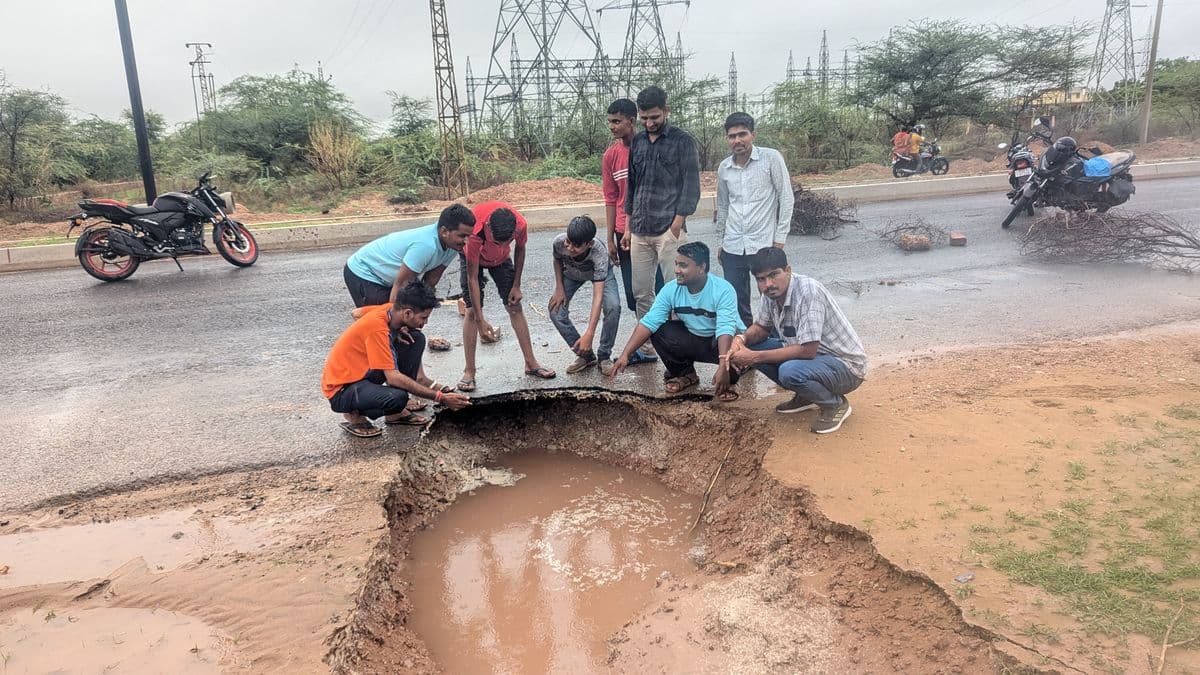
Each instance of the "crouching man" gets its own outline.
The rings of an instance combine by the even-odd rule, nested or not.
[[[758,251],[749,264],[762,297],[753,323],[742,336],[734,338],[729,357],[732,367],[739,372],[754,367],[794,395],[776,407],[777,412],[790,413],[819,408],[820,414],[810,427],[813,432],[822,434],[836,431],[853,410],[845,395],[859,388],[866,374],[867,361],[861,341],[828,290],[817,280],[792,272],[783,249],[768,247]],[[779,338],[770,337],[774,330]]]
[[[629,364],[634,352],[648,340],[653,343],[666,369],[664,383],[667,394],[675,394],[700,384],[694,363],[701,362],[719,364],[712,381],[718,401],[729,402],[738,399],[738,392],[731,386],[737,383],[738,373],[729,367],[728,354],[734,338],[744,327],[738,314],[736,293],[730,282],[709,273],[710,255],[708,247],[700,242],[690,242],[677,247],[674,264],[675,280],[664,285],[650,308],[642,318],[610,372],[613,377],[620,374]]]
[[[399,289],[392,304],[372,308],[345,330],[335,343],[328,356],[322,377],[322,389],[333,411],[342,413],[346,420],[341,427],[356,437],[378,436],[383,432],[370,421],[384,416],[386,424],[424,425],[429,419],[406,410],[410,394],[430,399],[456,411],[471,404],[463,394],[431,389],[432,382],[420,382],[421,363],[426,341],[421,329],[426,325],[432,310],[439,303],[433,288],[415,279]]]

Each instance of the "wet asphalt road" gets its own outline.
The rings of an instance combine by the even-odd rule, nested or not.
[[[182,274],[169,262],[144,265],[129,281],[110,285],[95,281],[77,268],[0,276],[0,398],[4,430],[0,437],[0,509],[13,509],[62,495],[244,467],[337,460],[357,454],[399,451],[416,436],[413,428],[388,429],[381,439],[363,441],[346,437],[319,391],[319,379],[327,349],[349,321],[350,300],[341,280],[341,268],[352,248],[264,254],[256,266],[240,271],[216,257],[185,260]],[[1103,267],[1037,263],[1020,257],[1015,235],[998,228],[1007,204],[1001,194],[867,204],[838,240],[792,237],[786,247],[795,268],[830,285],[877,363],[910,353],[950,347],[1051,340],[1200,318],[1200,279],[1127,265]],[[522,376],[518,347],[494,295],[484,300],[489,320],[506,329],[502,343],[480,348],[479,395],[535,386],[605,386],[597,372],[567,377],[564,370],[571,357],[544,313],[552,287],[548,231],[530,235],[530,258],[524,288],[535,346],[544,364],[560,371],[558,379],[544,384]],[[870,232],[915,213],[930,223],[967,233],[969,246],[906,255]],[[1200,177],[1140,183],[1129,210],[1154,208],[1182,222],[1200,223]],[[461,346],[427,357],[430,375],[454,383],[461,374]],[[615,382],[618,388],[657,394],[660,380],[658,366],[639,366]],[[427,332],[461,341],[459,316],[450,305],[436,311]],[[697,214],[689,224],[690,237],[711,243],[711,214]],[[457,293],[457,271],[448,271],[438,293]],[[630,312],[623,321],[619,349],[634,322]],[[575,301],[576,314],[586,311],[586,290]]]

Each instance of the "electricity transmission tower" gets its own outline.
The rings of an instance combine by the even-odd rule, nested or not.
[[[430,10],[434,51],[434,69],[436,84],[437,117],[439,122],[440,154],[442,175],[448,199],[467,195],[468,189],[464,145],[446,13],[444,0],[430,0]]]
[[[631,96],[644,86],[651,84],[674,83],[682,82],[683,61],[678,45],[675,53],[668,49],[661,18],[660,7],[668,5],[681,4],[690,7],[691,0],[611,0],[607,4],[597,9],[597,13],[615,10],[629,10],[624,48],[618,64],[616,81],[617,89],[623,95]]]
[[[211,50],[213,46],[209,43],[190,43],[185,43],[185,48],[194,48],[195,52],[194,59],[190,62],[196,117],[198,142],[203,145],[202,124],[202,113],[209,113],[216,109],[215,87],[212,74],[206,71],[205,66],[210,64],[209,55],[205,50]]]
[[[1135,58],[1135,42],[1133,37],[1130,0],[1106,0],[1105,16],[1101,24],[1095,53],[1086,85],[1093,102],[1121,108],[1128,112],[1134,104],[1132,86],[1123,86],[1118,99],[1105,91],[1105,83],[1115,81],[1130,84],[1136,79]]]
[[[598,117],[598,108],[614,96],[615,90],[610,72],[611,67],[589,13],[586,0],[501,0],[487,74],[484,78],[469,76],[467,80],[468,98],[473,129],[489,124],[497,132],[519,137],[531,134],[544,151],[549,151],[556,129],[573,120]],[[560,55],[563,45],[581,45],[570,58]],[[570,27],[570,33],[559,39],[564,24]],[[534,54],[533,58],[521,58],[521,50]]]
[[[818,75],[819,99],[822,104],[826,103],[829,87],[829,77],[830,71],[828,41],[827,40],[827,31],[823,30],[819,56]]]
[[[738,76],[734,53],[731,51],[731,56],[728,74],[728,88],[727,111],[730,115],[738,110]]]

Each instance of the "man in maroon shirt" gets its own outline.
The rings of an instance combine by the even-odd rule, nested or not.
[[[465,309],[463,328],[463,340],[465,359],[464,373],[458,384],[458,390],[467,392],[476,390],[476,350],[480,333],[494,337],[495,330],[482,314],[483,288],[486,284],[485,270],[495,283],[524,357],[526,375],[547,379],[556,377],[555,371],[540,365],[533,352],[528,324],[523,312],[523,296],[520,286],[525,260],[529,226],[523,216],[507,203],[498,201],[479,203],[471,209],[476,219],[472,235],[468,238],[460,263],[460,280]]]

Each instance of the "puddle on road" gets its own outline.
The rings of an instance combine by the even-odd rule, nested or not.
[[[586,672],[602,670],[607,654],[604,641],[646,605],[661,573],[679,575],[695,569],[685,556],[691,540],[687,533],[698,507],[697,500],[633,472],[565,453],[508,457],[502,463],[525,476],[512,487],[482,487],[472,495],[464,495],[413,541],[409,574],[413,611],[408,624],[425,642],[444,672]]]
[[[221,653],[220,641],[213,627],[194,617],[162,610],[109,608],[71,611],[61,608],[34,610],[22,609],[0,618],[0,656],[3,660],[1,671],[7,675],[57,673],[170,673],[184,675],[204,675],[221,672],[218,663]]]
[[[137,518],[24,532],[0,536],[1,563],[9,566],[8,574],[0,575],[0,589],[67,581],[87,580],[108,575],[131,561],[141,558],[151,572],[169,571],[187,562],[218,551],[250,551],[271,544],[286,531],[286,525],[313,513],[297,514],[285,519],[271,518],[240,522],[231,517],[205,517],[189,509],[163,512]]]

